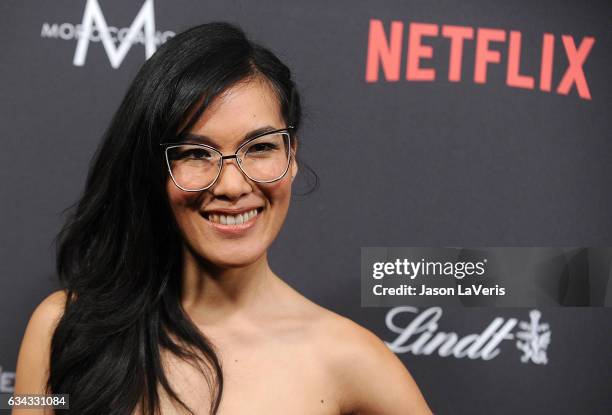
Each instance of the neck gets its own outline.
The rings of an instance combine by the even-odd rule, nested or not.
[[[183,307],[198,324],[212,325],[226,323],[232,319],[252,315],[266,305],[270,300],[271,292],[277,276],[272,272],[269,266],[266,253],[253,263],[242,267],[218,267],[204,261],[188,249],[184,249],[183,258],[182,292],[181,299]]]

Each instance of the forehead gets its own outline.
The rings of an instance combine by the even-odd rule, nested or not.
[[[205,136],[220,147],[231,146],[237,143],[246,135],[255,130],[268,126],[278,129],[286,127],[282,117],[278,98],[270,83],[259,78],[241,82],[229,88],[213,100],[191,129],[189,134]]]

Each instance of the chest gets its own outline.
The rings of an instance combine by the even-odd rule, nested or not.
[[[223,395],[218,415],[258,414],[339,415],[338,404],[338,391],[321,356],[321,351],[297,338],[292,337],[236,339],[217,337],[214,342],[217,347],[217,354],[221,362],[224,376]],[[199,371],[188,364],[172,356],[164,356],[166,371],[171,384],[181,399],[193,409],[196,414],[207,414],[210,406],[210,393],[205,379]],[[162,414],[186,413],[173,406],[169,398],[162,394]]]

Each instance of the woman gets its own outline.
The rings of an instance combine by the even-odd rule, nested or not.
[[[194,27],[167,42],[143,65],[111,123],[90,170],[82,198],[60,234],[57,267],[64,290],[52,294],[37,307],[27,327],[18,360],[15,393],[69,393],[71,413],[84,414],[178,413],[255,414],[430,414],[418,387],[399,360],[375,335],[347,319],[313,304],[289,286],[270,270],[266,253],[285,220],[290,201],[292,182],[298,171],[296,156],[301,111],[299,97],[287,67],[268,50],[248,41],[238,28],[221,22]]]

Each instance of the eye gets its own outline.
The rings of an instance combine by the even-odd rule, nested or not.
[[[213,157],[210,151],[204,148],[191,148],[180,152],[180,159],[185,160],[209,160]]]
[[[270,152],[278,149],[278,145],[274,143],[264,142],[259,142],[251,145],[247,148],[246,153],[249,154],[254,154]]]

